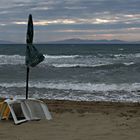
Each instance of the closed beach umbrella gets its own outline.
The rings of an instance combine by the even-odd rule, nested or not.
[[[28,99],[28,88],[29,74],[29,70],[30,66],[33,67],[34,67],[38,64],[43,61],[45,57],[34,47],[33,42],[33,38],[34,34],[33,23],[32,16],[31,14],[29,15],[28,24],[27,30],[26,43],[27,43],[26,48],[26,53],[25,62],[27,67],[27,71],[26,84],[26,99]]]

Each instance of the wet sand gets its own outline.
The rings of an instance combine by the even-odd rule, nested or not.
[[[14,125],[14,122],[12,120],[6,121],[0,121],[0,140],[140,140],[140,104],[136,103],[123,103],[101,102],[85,102],[67,101],[47,100],[43,100],[47,103],[53,117],[52,121],[45,120],[35,121],[31,121],[23,123],[19,125]]]

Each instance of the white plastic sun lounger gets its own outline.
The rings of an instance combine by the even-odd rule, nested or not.
[[[51,120],[52,118],[47,106],[45,103],[39,100],[32,99],[28,100],[25,100],[25,99],[21,101],[21,106],[23,110],[23,112],[28,120],[42,119],[46,119]]]
[[[33,99],[18,99],[14,100],[8,99],[4,101],[8,104],[8,105],[10,109],[11,114],[14,120],[15,124],[17,124],[30,120],[35,120],[46,119],[51,120],[52,118],[47,106],[45,103],[39,100]],[[20,120],[18,116],[20,113],[22,116],[21,115]],[[16,111],[18,110],[18,112]],[[18,109],[17,108],[18,106]]]

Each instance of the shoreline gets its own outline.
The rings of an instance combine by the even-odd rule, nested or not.
[[[45,102],[48,106],[50,110],[50,111],[55,112],[59,110],[63,112],[63,111],[76,110],[80,110],[84,112],[89,111],[87,112],[92,112],[93,110],[97,110],[97,108],[101,111],[102,111],[104,110],[102,109],[107,107],[108,109],[113,108],[121,108],[119,107],[126,108],[126,107],[130,108],[128,107],[132,108],[130,107],[140,108],[140,103],[138,102],[116,102],[100,101],[80,101],[64,100],[56,100],[50,99],[52,100],[48,99],[39,99]]]

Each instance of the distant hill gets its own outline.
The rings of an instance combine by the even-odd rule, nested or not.
[[[91,40],[77,39],[69,39],[65,40],[62,40],[49,42],[47,43],[54,44],[140,44],[140,41],[131,42],[127,41],[117,40]]]
[[[15,44],[15,42],[10,41],[0,40],[0,44]]]
[[[126,41],[114,39],[115,40],[104,40],[106,39],[102,40],[90,40],[75,38],[71,39],[61,40],[55,41],[45,42],[41,43],[43,42],[34,42],[34,44],[140,44],[140,41],[132,41],[134,42],[130,41]],[[22,44],[24,43],[14,42],[10,41],[0,40],[0,44]]]

